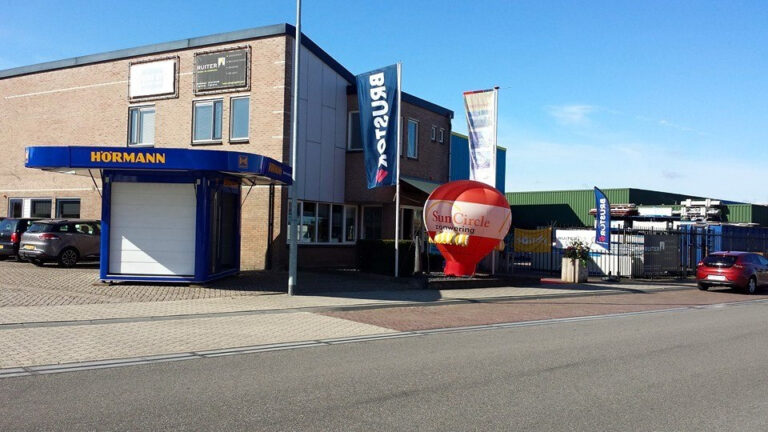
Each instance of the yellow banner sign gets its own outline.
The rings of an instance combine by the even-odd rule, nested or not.
[[[535,230],[514,229],[514,231],[514,250],[517,252],[542,252],[547,253],[551,252],[551,228],[547,228]]]

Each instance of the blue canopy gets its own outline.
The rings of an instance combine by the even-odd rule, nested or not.
[[[248,153],[228,151],[169,148],[94,147],[82,146],[35,146],[26,148],[25,167],[74,174],[91,175],[93,170],[124,170],[161,171],[212,171],[224,173],[241,178],[242,183],[247,185],[262,184],[280,184],[291,185],[292,168],[269,157]]]

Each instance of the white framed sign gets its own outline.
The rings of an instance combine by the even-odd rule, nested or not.
[[[129,74],[129,100],[154,98],[159,97],[177,97],[177,70],[178,58],[171,58],[131,63]]]

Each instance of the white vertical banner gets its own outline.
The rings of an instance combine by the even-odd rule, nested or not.
[[[497,124],[498,87],[494,89],[464,92],[464,97],[469,139],[470,179],[488,184],[496,188],[496,160]]]

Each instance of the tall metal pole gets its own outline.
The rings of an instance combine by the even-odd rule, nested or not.
[[[498,138],[498,96],[499,88],[497,85],[494,89],[494,116],[496,117],[494,120],[494,141],[495,143],[493,151],[494,169],[497,170],[498,161],[496,160],[497,156]],[[491,255],[491,275],[495,275],[496,270],[497,252],[495,247]],[[496,172],[493,172],[494,180],[496,177]]]
[[[299,63],[301,44],[301,0],[297,0],[296,5],[295,45],[294,49],[292,79],[292,100],[291,121],[292,125],[291,142],[291,152],[292,184],[289,188],[289,199],[290,203],[289,220],[289,234],[290,238],[289,249],[289,262],[288,295],[291,296],[295,294],[297,283],[297,269],[298,217],[297,213],[298,209],[297,201],[296,180],[297,144],[298,120],[299,86]]]
[[[396,169],[396,194],[395,241],[395,269],[394,273],[395,277],[399,277],[399,251],[400,229],[400,177],[401,155],[402,127],[401,104],[401,63],[397,62],[397,85],[398,89],[397,96],[397,147],[396,158],[397,162]]]

